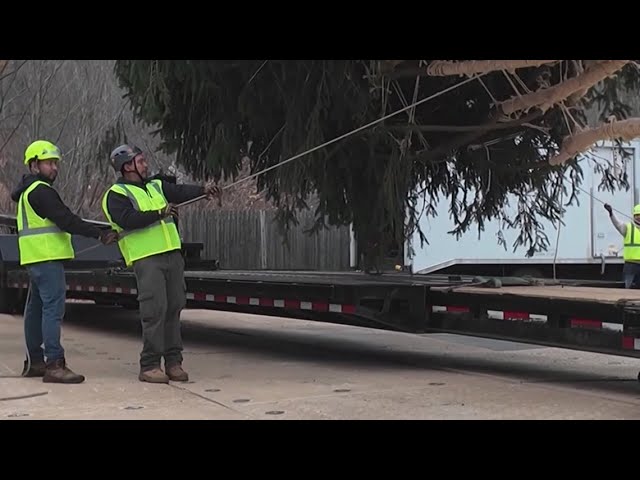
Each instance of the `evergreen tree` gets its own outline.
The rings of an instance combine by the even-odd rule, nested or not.
[[[306,208],[310,193],[317,194],[317,226],[353,224],[360,248],[365,250],[387,243],[389,233],[398,245],[415,229],[419,214],[434,215],[437,199],[446,199],[456,227],[452,234],[460,234],[475,226],[481,231],[485,221],[497,218],[521,232],[513,247],[524,246],[530,256],[550,244],[540,225],[540,219],[560,220],[564,206],[575,202],[583,171],[574,158],[564,164],[552,165],[548,161],[559,152],[565,138],[586,126],[585,108],[596,108],[601,121],[614,115],[619,121],[630,114],[619,95],[621,88],[637,90],[640,80],[635,62],[603,67],[596,60],[516,61],[506,68],[500,61],[472,62],[350,60],[174,60],[121,60],[116,63],[116,75],[130,100],[136,117],[157,129],[164,152],[176,154],[177,163],[196,178],[234,177],[241,169],[243,156],[249,156],[254,173],[461,82],[466,74],[479,75],[470,82],[340,141],[258,177],[258,185],[280,209],[282,225],[295,220],[295,209]],[[507,219],[502,211],[510,195],[517,199],[519,215]],[[615,72],[591,86],[587,80],[601,75],[602,68]],[[572,186],[561,196],[563,175],[570,177]],[[607,188],[620,187],[609,176]],[[419,199],[426,199],[426,208],[417,208]],[[422,241],[428,240],[418,228]],[[566,88],[572,93],[564,98]]]

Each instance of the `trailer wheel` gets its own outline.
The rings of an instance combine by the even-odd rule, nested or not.
[[[26,303],[26,298],[23,299],[24,295],[19,295],[19,291],[17,289],[5,288],[0,288],[0,313],[7,314],[11,314],[22,313],[24,310],[24,306]]]
[[[0,313],[5,314],[9,314],[13,313],[11,304],[10,300],[10,293],[8,288],[0,288]]]

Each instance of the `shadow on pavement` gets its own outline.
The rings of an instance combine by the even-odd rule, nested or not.
[[[393,336],[394,347],[388,346],[383,332],[375,336],[354,334],[355,328],[341,327],[320,333],[311,329],[294,328],[296,320],[289,320],[292,324],[292,330],[258,328],[252,325],[239,323],[237,327],[221,327],[199,323],[183,322],[183,337],[186,351],[189,344],[214,348],[229,348],[252,355],[267,355],[272,358],[306,362],[322,363],[331,366],[345,365],[371,368],[383,368],[447,370],[452,369],[468,372],[503,376],[523,382],[546,382],[579,388],[581,384],[590,390],[597,389],[603,392],[636,395],[640,393],[640,384],[635,377],[613,377],[591,372],[577,371],[580,365],[557,366],[535,364],[536,358],[516,359],[506,357],[501,359],[483,358],[476,354],[443,354],[429,351],[429,343],[425,341],[423,351],[404,349],[399,345],[398,334],[386,333]],[[141,330],[136,311],[128,311],[124,309],[83,304],[68,304],[65,323],[80,328],[98,332],[107,330],[111,333],[140,338]],[[615,357],[602,355],[603,364]],[[412,349],[417,345],[414,338]],[[523,345],[523,350],[531,347]]]

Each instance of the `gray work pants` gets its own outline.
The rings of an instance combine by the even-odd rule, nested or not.
[[[623,275],[625,284],[625,288],[629,289],[631,288],[636,289],[640,288],[640,263],[634,262],[625,262],[623,268]]]
[[[159,367],[164,356],[165,368],[169,366],[182,363],[182,354],[183,346],[181,336],[180,314],[186,303],[186,284],[184,278],[184,260],[179,250],[156,255],[139,260],[134,263],[133,268],[137,282],[139,309],[142,328],[143,346],[140,357],[141,370],[147,370]]]

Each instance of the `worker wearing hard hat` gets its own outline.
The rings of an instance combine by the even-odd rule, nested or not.
[[[57,176],[61,154],[57,146],[45,140],[38,140],[29,145],[25,152],[24,163],[29,169],[29,174],[24,175],[10,197],[17,203],[18,245],[21,265],[25,266],[30,278],[29,293],[25,311],[25,335],[28,358],[25,363],[22,375],[26,377],[43,377],[43,381],[49,383],[82,383],[85,378],[69,369],[65,359],[65,351],[61,344],[61,325],[65,311],[66,287],[63,262],[74,258],[75,254],[71,239],[71,234],[99,239],[105,244],[113,243],[118,239],[115,231],[103,231],[72,213],[52,186]]]
[[[624,263],[623,271],[625,288],[640,288],[640,204],[635,206],[633,210],[633,222],[624,223],[617,219],[613,212],[612,208],[609,204],[605,204],[604,208],[608,211],[612,223],[624,238],[624,249],[623,253]]]
[[[175,205],[203,195],[219,196],[220,190],[211,182],[205,186],[173,184],[160,178],[150,179],[148,175],[148,163],[144,153],[136,146],[122,145],[113,150],[110,159],[112,168],[121,176],[103,196],[102,207],[107,220],[120,235],[118,245],[127,266],[132,267],[136,278],[143,339],[143,346],[140,356],[139,381],[155,383],[167,383],[171,381],[188,381],[189,377],[183,368],[182,343],[180,325],[180,314],[186,303],[184,272],[184,260],[181,253],[181,242],[174,219],[177,215],[177,209]],[[165,372],[161,367],[161,362],[164,357]]]

